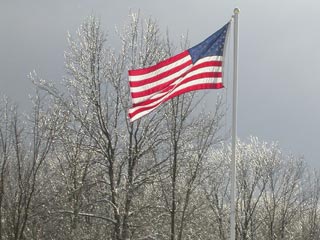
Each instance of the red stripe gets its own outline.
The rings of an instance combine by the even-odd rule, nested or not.
[[[151,83],[155,82],[164,78],[181,70],[191,64],[193,64],[192,63],[191,59],[190,61],[183,63],[183,64],[171,69],[167,71],[156,75],[156,76],[145,79],[138,81],[129,81],[130,88],[131,87],[138,87]],[[211,67],[218,66],[222,66],[222,61],[207,61],[209,62],[205,62],[198,64],[194,65],[187,73],[199,69],[203,67],[208,67],[213,66]],[[176,80],[178,78],[177,76]],[[181,77],[183,76],[178,76]]]
[[[171,84],[178,79],[184,77],[189,73],[195,70],[197,70],[204,67],[217,66],[221,66],[223,62],[219,61],[211,61],[209,62],[204,62],[200,64],[193,66],[190,70],[175,78],[169,81],[162,84],[157,85],[154,87],[143,91],[132,93],[131,94],[132,98],[141,97],[149,95],[158,91],[160,91],[162,90]],[[163,90],[162,92],[164,92]]]
[[[212,83],[202,84],[204,83],[196,85],[187,87],[180,90],[171,95],[170,95],[165,98],[159,103],[153,106],[152,106],[141,108],[132,113],[129,113],[129,117],[130,119],[134,117],[137,114],[154,108],[154,109],[158,107],[161,104],[169,100],[170,99],[182,94],[192,91],[206,89],[216,89],[223,88],[223,84],[221,83]]]
[[[190,60],[180,65],[170,69],[167,71],[161,73],[149,78],[138,81],[129,81],[130,87],[138,87],[155,82],[165,78],[176,73],[177,72],[191,65],[192,63],[191,58]]]
[[[156,85],[155,87],[139,92],[135,92],[131,93],[132,98],[137,98],[147,96],[152,94],[158,92],[160,93],[165,92],[170,90],[170,85],[176,81],[177,81],[178,78],[181,78],[179,77],[167,82],[166,82],[162,84]]]
[[[185,51],[172,57],[167,59],[160,62],[155,65],[146,68],[130,70],[128,72],[129,76],[136,76],[146,74],[155,71],[155,70],[163,67],[181,59],[189,55],[189,52],[187,51]]]
[[[170,85],[173,83],[178,79],[174,79],[170,81],[163,84],[160,84],[152,88],[148,89],[144,91],[139,92],[135,92],[131,93],[132,98],[137,98],[147,96],[157,92],[161,93],[164,92],[170,91],[173,87],[177,87],[185,83],[199,79],[204,78],[220,78],[222,77],[222,73],[220,72],[203,72],[186,78],[177,85]]]
[[[196,66],[222,66],[222,61],[218,60],[211,60],[197,64],[194,65]]]
[[[160,96],[162,97],[158,97],[153,99],[149,99],[143,102],[137,103],[138,104],[133,104],[132,108],[142,106],[148,105],[154,102],[155,102],[160,99],[164,97],[165,96]]]

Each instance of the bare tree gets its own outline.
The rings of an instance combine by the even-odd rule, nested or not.
[[[280,150],[276,144],[268,144],[264,142],[260,142],[257,138],[251,138],[249,143],[237,142],[237,168],[238,172],[237,183],[238,194],[237,201],[237,239],[285,239],[296,235],[295,226],[300,223],[297,218],[305,210],[303,207],[307,198],[303,196],[301,189],[302,178],[304,170],[301,160],[286,156],[281,154]],[[220,239],[227,239],[228,235],[229,195],[229,180],[230,148],[223,147],[214,151],[211,156],[211,160],[207,160],[208,165],[205,180],[202,185],[204,191],[205,197],[208,201],[208,208],[212,210],[212,227],[214,236]]]
[[[150,120],[141,120],[131,125],[127,119],[127,110],[130,105],[129,94],[126,77],[126,70],[130,67],[141,67],[155,62],[162,58],[161,42],[156,24],[150,20],[145,23],[146,29],[140,27],[141,23],[137,15],[133,14],[131,24],[120,36],[123,44],[121,52],[117,55],[105,46],[106,38],[100,27],[99,21],[93,17],[89,17],[79,29],[77,39],[69,38],[69,49],[66,53],[66,67],[68,75],[65,79],[65,87],[68,91],[63,96],[55,86],[42,81],[37,83],[40,88],[50,94],[65,112],[72,116],[72,120],[78,127],[87,140],[81,147],[93,152],[100,169],[101,182],[105,183],[105,191],[100,194],[101,199],[96,199],[95,204],[105,204],[105,210],[107,214],[102,218],[113,226],[112,239],[129,239],[134,228],[131,224],[133,200],[136,191],[150,177],[153,167],[159,164],[147,159],[152,155],[153,150],[162,140],[162,135],[159,129],[162,119],[157,115],[153,115]]]
[[[6,225],[5,220],[5,210],[3,205],[5,198],[5,194],[6,185],[8,177],[8,166],[10,159],[10,154],[12,150],[12,133],[11,129],[12,119],[15,111],[13,106],[11,106],[7,97],[3,97],[1,102],[0,111],[0,115],[2,116],[0,120],[0,165],[1,169],[0,176],[0,239],[2,240],[6,234],[4,234],[5,230],[3,225]]]
[[[207,231],[211,233],[211,236],[221,240],[226,240],[228,236],[229,225],[228,218],[230,213],[229,208],[230,196],[229,198],[230,170],[230,162],[228,152],[224,147],[221,146],[216,149],[212,150],[208,155],[205,164],[205,178],[201,186],[203,192],[203,196],[206,201],[206,208],[209,210],[205,213],[208,217],[209,224],[206,224]]]
[[[309,171],[308,176],[303,187],[304,190],[301,192],[306,200],[303,205],[303,208],[299,217],[300,219],[300,223],[301,227],[299,239],[306,239],[310,240],[315,239],[319,236],[320,232],[319,217],[320,193],[320,176],[318,170]]]
[[[258,215],[259,205],[261,201],[261,198],[265,190],[268,178],[266,170],[270,161],[274,155],[274,148],[269,146],[265,143],[260,143],[257,138],[251,138],[249,144],[238,144],[239,159],[237,165],[237,180],[238,197],[237,201],[238,211],[237,226],[239,233],[239,239],[253,239],[261,237],[256,233],[261,224],[257,220],[260,216]]]
[[[301,193],[300,189],[305,168],[302,160],[291,157],[287,159],[278,152],[274,154],[274,156],[267,166],[268,181],[266,186],[266,190],[263,195],[263,208],[265,211],[265,223],[267,226],[268,239],[284,239],[288,236],[292,235],[290,228],[297,219],[300,208],[305,200]]]
[[[38,190],[38,177],[41,171],[41,167],[47,158],[53,142],[55,135],[59,128],[57,119],[49,119],[46,114],[50,115],[50,109],[46,110],[43,105],[40,95],[37,95],[34,99],[34,103],[33,112],[24,123],[14,107],[9,113],[7,104],[5,109],[6,117],[6,122],[5,127],[1,132],[2,138],[4,159],[2,166],[2,175],[1,179],[2,191],[1,197],[2,201],[2,224],[1,234],[4,239],[24,239],[28,236],[32,235],[30,222],[30,216],[35,213],[33,208],[35,203],[34,198]],[[5,136],[10,143],[12,149],[8,156],[8,142],[3,141]],[[6,183],[4,186],[4,180]]]
[[[207,114],[195,114],[198,105],[200,101],[197,94],[193,93],[180,96],[171,100],[165,107],[166,115],[166,120],[167,138],[165,151],[162,157],[169,160],[166,165],[166,171],[159,172],[159,179],[160,183],[157,187],[162,200],[163,209],[162,210],[163,215],[161,233],[165,238],[176,239],[192,238],[197,236],[193,230],[187,231],[196,225],[195,221],[196,215],[200,210],[203,205],[198,205],[199,199],[197,194],[203,179],[203,163],[209,148],[213,146],[222,139],[217,136],[221,126],[221,120],[223,117],[223,112],[221,112],[222,102],[218,102],[215,113]],[[170,230],[170,235],[167,234]]]

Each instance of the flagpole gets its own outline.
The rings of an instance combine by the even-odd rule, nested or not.
[[[234,19],[234,57],[233,68],[234,66],[233,73],[233,96],[232,119],[232,145],[231,168],[231,202],[230,211],[231,209],[230,218],[230,240],[236,240],[236,206],[235,202],[236,198],[236,149],[237,127],[237,105],[238,83],[238,15],[241,11],[237,8],[235,8],[233,17]]]

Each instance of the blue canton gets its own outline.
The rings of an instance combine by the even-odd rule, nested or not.
[[[197,45],[193,47],[188,50],[192,60],[193,64],[203,57],[212,56],[223,56],[223,52],[224,48],[225,40],[228,28],[230,23],[227,23],[227,24],[207,38],[207,39]]]

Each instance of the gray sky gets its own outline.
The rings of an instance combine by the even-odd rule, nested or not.
[[[92,13],[101,18],[102,28],[110,34],[110,40],[114,41],[114,26],[122,27],[126,23],[130,9],[135,12],[139,9],[144,16],[151,16],[157,20],[163,31],[168,28],[171,36],[178,42],[178,36],[188,32],[191,46],[203,40],[229,20],[235,7],[240,7],[240,40],[238,134],[243,140],[252,135],[269,142],[277,140],[284,151],[304,156],[310,165],[320,168],[320,145],[318,140],[320,133],[320,83],[319,79],[320,73],[320,32],[318,28],[320,21],[320,2],[315,0],[263,0],[164,0],[160,1],[150,0],[57,0],[53,1],[37,0],[24,1],[0,0],[0,93],[5,94],[18,103],[22,108],[28,108],[28,94],[32,93],[32,85],[26,77],[30,71],[36,70],[41,77],[58,82],[63,75],[63,53],[67,46],[66,35],[69,30],[72,35],[85,18]]]

